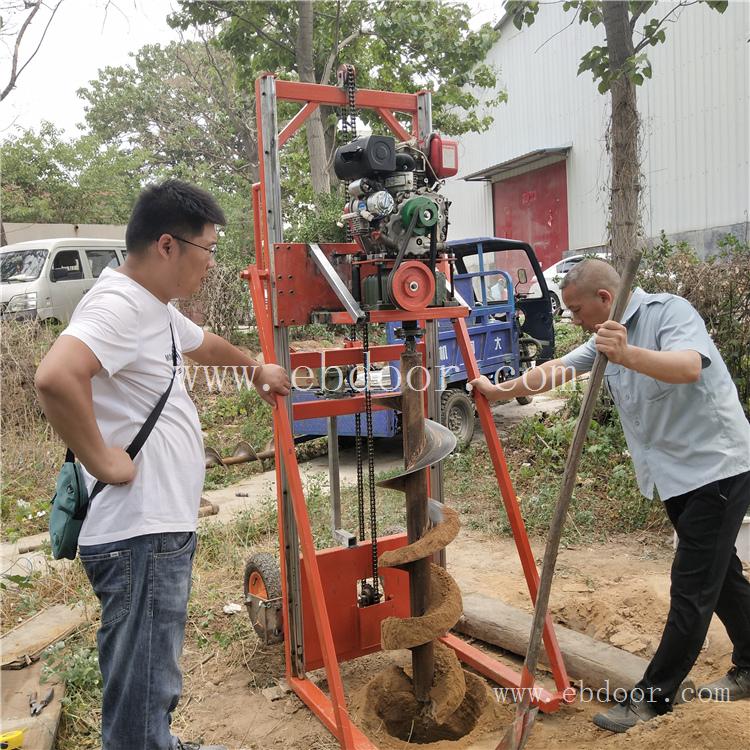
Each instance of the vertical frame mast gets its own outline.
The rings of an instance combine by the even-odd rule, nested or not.
[[[281,205],[281,187],[277,117],[276,81],[273,75],[267,74],[256,81],[256,108],[260,114],[259,151],[260,178],[264,188],[264,199],[260,207],[264,214],[261,220],[265,225],[264,235],[267,239],[266,251],[268,263],[270,297],[273,301],[276,283],[274,243],[283,243],[283,223]],[[282,574],[286,581],[284,611],[288,615],[290,640],[287,655],[290,661],[288,666],[296,677],[301,677],[305,674],[299,548],[298,533],[289,493],[289,486],[283,462],[277,461],[277,480],[282,490],[281,496],[279,520],[283,528],[283,561]],[[290,371],[290,356],[288,328],[279,325],[276,305],[271,304],[274,343],[279,365]],[[292,421],[292,401],[287,399],[286,406]]]

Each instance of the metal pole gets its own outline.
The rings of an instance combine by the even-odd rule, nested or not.
[[[426,351],[426,366],[430,379],[427,391],[427,417],[441,424],[442,418],[441,401],[442,393],[439,389],[442,385],[439,350],[439,324],[438,320],[426,321],[425,347]],[[417,94],[418,110],[417,114],[418,136],[419,143],[422,149],[426,150],[427,140],[432,132],[432,119],[431,92],[425,91]],[[444,479],[442,461],[430,467],[430,495],[439,502],[444,502]],[[436,556],[436,564],[446,567],[446,551],[444,547]]]
[[[402,400],[402,425],[405,467],[410,468],[423,450],[425,440],[421,361],[421,355],[416,349],[417,322],[404,322],[405,347],[401,356]],[[408,543],[412,544],[422,537],[428,528],[427,495],[427,473],[425,469],[408,475],[405,479],[407,534]],[[414,693],[418,702],[425,704],[429,702],[434,675],[433,643],[431,641],[411,649]],[[430,591],[430,557],[414,561],[409,569],[411,617],[423,617],[429,605]]]
[[[281,183],[277,131],[276,85],[273,75],[264,75],[260,82],[260,94],[263,171],[266,203],[264,220],[267,226],[268,247],[274,331],[274,344],[279,365],[289,370],[291,365],[288,332],[286,327],[279,325],[276,300],[276,281],[274,243],[283,242],[283,223],[281,207]],[[305,674],[303,643],[302,600],[298,533],[290,497],[286,469],[282,462],[280,469],[283,515],[283,526],[285,545],[284,550],[288,600],[290,645],[290,651],[296,676],[301,677]],[[286,400],[290,420],[292,424],[292,398]]]
[[[328,457],[329,479],[329,488],[331,503],[331,522],[332,534],[335,538],[336,531],[341,528],[341,514],[340,481],[337,416],[330,416],[328,420]]]

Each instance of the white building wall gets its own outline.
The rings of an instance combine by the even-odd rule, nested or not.
[[[494,236],[491,183],[487,182],[465,182],[457,178],[453,178],[447,182],[443,192],[448,196],[452,203],[449,209],[449,223],[448,240]]]
[[[750,201],[749,163],[750,105],[749,79],[750,75],[750,3],[732,1],[723,16],[701,5],[681,10],[677,23],[668,26],[666,43],[648,50],[655,76],[638,90],[643,123],[644,229],[652,237],[662,229],[672,235],[723,227],[746,231]],[[501,82],[508,93],[508,102],[496,109],[494,123],[487,132],[460,137],[460,178],[538,149],[571,146],[567,161],[569,242],[572,251],[606,243],[609,159],[604,139],[609,113],[609,95],[599,95],[589,72],[576,75],[581,56],[594,45],[604,43],[604,28],[570,22],[573,16],[558,3],[541,6],[536,23],[519,31],[509,22],[503,23],[502,37],[488,54],[488,61],[499,69]],[[489,205],[484,211],[473,205],[478,192],[452,180],[446,192],[454,202],[450,238],[474,236],[481,218],[483,230],[492,230],[491,190],[484,188],[484,199]],[[662,16],[668,9],[668,3],[660,3],[655,12]]]

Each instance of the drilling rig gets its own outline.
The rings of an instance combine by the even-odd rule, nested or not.
[[[281,576],[264,575],[264,566],[249,561],[245,579],[246,604],[259,635],[284,642],[287,682],[347,749],[376,747],[350,717],[338,663],[382,650],[411,649],[411,667],[398,672],[398,685],[409,697],[394,715],[394,705],[376,707],[389,732],[402,739],[401,727],[409,726],[409,737],[424,742],[447,737],[455,739],[470,730],[461,717],[481,712],[483,681],[461,669],[462,661],[498,684],[519,687],[521,675],[449,633],[463,612],[460,590],[445,568],[445,547],[458,535],[459,514],[444,503],[441,463],[455,447],[455,436],[440,424],[440,382],[437,321],[452,320],[462,358],[471,378],[479,373],[466,326],[467,306],[454,292],[452,257],[447,243],[450,203],[440,191],[444,180],[458,171],[458,145],[432,130],[430,93],[404,94],[357,89],[353,65],[339,68],[337,87],[282,81],[269,74],[255,82],[261,181],[253,190],[256,262],[242,273],[249,285],[265,360],[290,369],[340,367],[350,374],[350,391],[342,397],[294,404],[278,399],[274,417]],[[339,243],[284,243],[279,150],[320,104],[339,108],[343,143],[335,152],[334,169],[346,192],[340,220],[348,239]],[[333,533],[340,546],[315,550],[294,448],[293,419],[325,416],[329,421],[329,463],[332,487],[338,485],[337,416],[355,414],[358,517],[357,533],[342,528],[338,495],[332,503]],[[477,408],[532,600],[536,594],[538,574],[487,401],[478,396]],[[399,474],[376,483],[372,414],[385,407],[401,412],[405,466]],[[289,327],[314,322],[348,325],[351,332],[345,348],[319,352],[290,352]],[[537,689],[539,709],[553,712],[561,703],[568,680],[550,620],[546,621],[544,639],[557,690]],[[407,533],[378,535],[377,486],[404,493]],[[371,378],[373,365],[400,358],[400,392],[373,393]],[[356,136],[359,109],[372,109],[395,135]],[[402,344],[370,346],[370,325],[399,321]],[[301,102],[299,113],[279,132],[275,105],[281,100]],[[325,666],[329,696],[307,679],[307,672]],[[410,119],[410,131],[395,113]]]

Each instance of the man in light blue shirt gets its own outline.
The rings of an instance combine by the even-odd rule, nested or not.
[[[602,260],[584,260],[568,273],[561,285],[563,297],[575,323],[594,333],[590,340],[564,357],[545,363],[516,379],[495,386],[484,376],[471,383],[490,400],[507,399],[546,391],[590,370],[598,350],[609,357],[604,379],[617,407],[642,494],[651,499],[655,488],[679,537],[672,573],[670,610],[659,647],[641,680],[624,703],[593,718],[598,727],[619,732],[670,710],[702,647],[714,611],[720,617],[733,643],[732,668],[726,676],[701,689],[701,695],[722,701],[750,697],[750,584],[744,576],[734,544],[750,501],[750,426],[743,412],[734,383],[700,316],[686,299],[670,294],[648,294],[640,289],[633,290],[621,322],[608,319],[620,279],[616,271]]]

